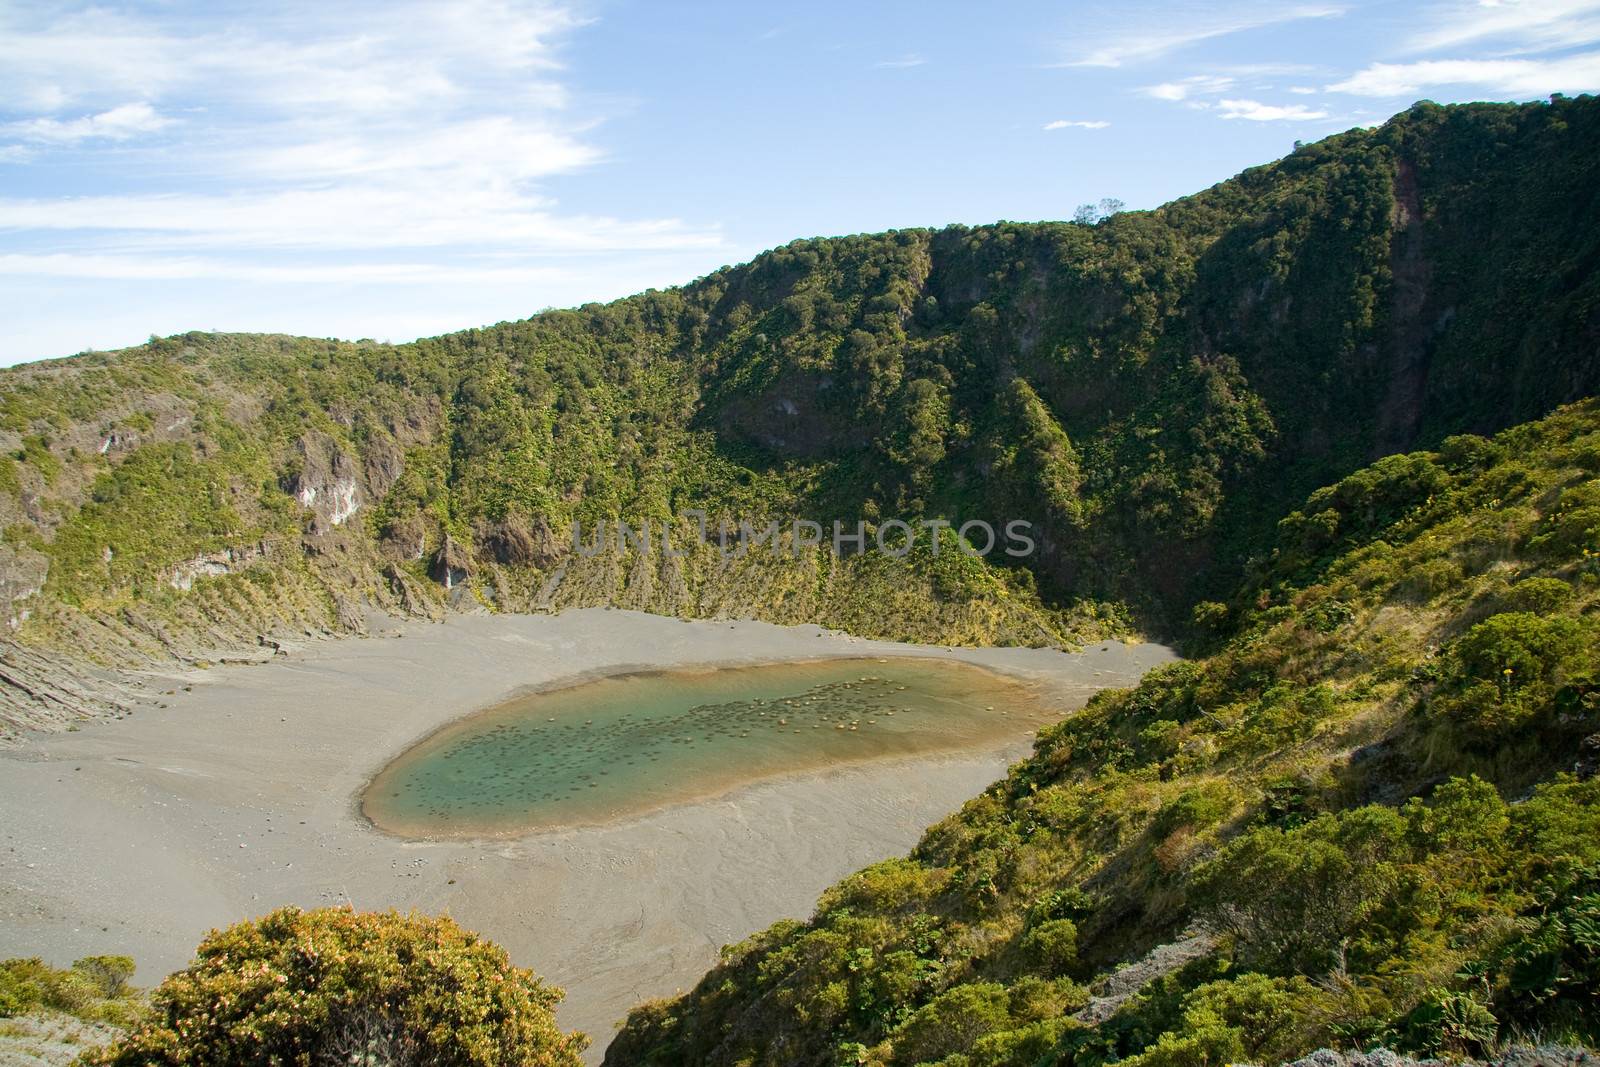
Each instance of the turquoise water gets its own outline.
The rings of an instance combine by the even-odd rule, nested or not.
[[[835,659],[719,669],[680,670],[617,675],[524,697],[463,719],[401,754],[371,782],[362,800],[364,812],[380,829],[415,837],[498,834],[534,828],[606,822],[682,800],[715,794],[756,779],[850,762],[975,747],[1024,734],[1056,718],[1025,683],[967,664],[906,657],[886,659]]]

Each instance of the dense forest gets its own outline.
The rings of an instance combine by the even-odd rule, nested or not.
[[[1600,407],[1600,230],[1600,100],[1558,98],[1532,105],[1418,105],[1380,127],[1339,134],[1155,211],[799,241],[674,289],[403,345],[197,333],[0,372],[0,739],[127,707],[127,669],[161,659],[216,663],[294,635],[359,631],[372,610],[424,616],[606,604],[676,615],[818,622],[859,634],[917,641],[1059,645],[1137,631],[1180,640],[1189,657],[1044,732],[1031,758],[926,836],[912,856],[863,871],[827,892],[810,921],[781,923],[738,946],[684,998],[641,1006],[608,1052],[608,1063],[985,1065],[1274,1062],[1326,1043],[1480,1055],[1516,1039],[1595,1042],[1600,985],[1600,838],[1596,606],[1600,599]],[[1027,519],[1039,551],[1021,558],[963,553],[953,528],[901,558],[813,546],[724,554],[726,532],[800,518],[821,524]],[[573,548],[571,524],[668,525],[684,556],[617,543],[591,555]]]

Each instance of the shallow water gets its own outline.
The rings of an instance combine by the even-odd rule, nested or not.
[[[1031,685],[970,664],[913,657],[881,659],[835,659],[716,669],[660,671],[618,675],[523,697],[464,719],[404,752],[375,778],[361,799],[364,812],[379,828],[413,837],[503,834],[520,830],[611,821],[677,801],[712,795],[753,780],[843,763],[971,748],[1025,734],[1059,717]]]

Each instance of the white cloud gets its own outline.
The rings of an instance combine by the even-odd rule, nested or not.
[[[1155,99],[1176,102],[1180,102],[1198,95],[1212,95],[1225,91],[1235,83],[1231,76],[1211,75],[1200,75],[1176,81],[1147,86],[1139,91],[1145,95]]]
[[[1099,32],[1089,31],[1083,47],[1075,48],[1066,66],[1115,67],[1154,59],[1207,40],[1295,21],[1336,17],[1344,13],[1343,7],[1326,4],[1261,5],[1247,11],[1230,5],[1211,4],[1187,16],[1168,10],[1149,12],[1150,18],[1130,17],[1126,9],[1117,8],[1117,24]]]
[[[926,58],[917,54],[908,54],[899,58],[880,61],[873,65],[879,68],[894,69],[906,69],[924,65],[928,62]]]
[[[509,266],[469,266],[423,262],[258,264],[203,257],[147,257],[127,255],[0,254],[0,275],[69,278],[91,278],[136,281],[197,279],[214,280],[221,279],[271,284],[466,284],[544,283],[560,279],[564,272],[560,267],[525,264]]]
[[[1265,104],[1253,100],[1233,99],[1222,99],[1218,104],[1220,117],[1224,119],[1242,119],[1252,121],[1302,121],[1326,118],[1329,113],[1297,105],[1278,106]]]
[[[1291,86],[1286,89],[1289,93],[1297,95],[1314,95],[1320,91],[1314,87],[1300,86]]]
[[[1070,128],[1079,128],[1093,130],[1108,128],[1111,124],[1107,121],[1101,120],[1054,120],[1044,125],[1043,129],[1049,131]]]
[[[445,5],[418,2],[389,7],[370,0],[330,9],[302,0],[272,14],[233,23],[224,8],[201,7],[186,15],[164,4],[135,15],[98,7],[69,11],[0,6],[0,113],[12,116],[0,129],[0,162],[19,165],[59,155],[95,185],[75,197],[0,197],[0,227],[8,231],[7,272],[14,276],[289,281],[287,273],[372,284],[409,284],[425,276],[499,284],[594,276],[571,264],[572,257],[679,251],[697,255],[725,247],[720,230],[667,218],[630,219],[564,212],[537,184],[602,162],[591,116],[574,115],[561,75],[559,47],[582,20],[550,0],[471,0]],[[116,142],[115,164],[98,166],[107,142]],[[160,131],[160,151],[142,149],[141,138]],[[562,264],[533,263],[533,256],[562,256]],[[304,261],[283,265],[290,250]],[[485,268],[493,255],[510,261]],[[56,254],[70,240],[74,255]]]
[[[0,229],[97,232],[112,251],[135,241],[144,248],[237,250],[318,249],[323,251],[461,247],[509,248],[521,253],[585,253],[630,250],[716,248],[722,244],[719,232],[664,219],[635,222],[597,216],[564,216],[549,210],[551,202],[505,189],[461,189],[397,186],[353,185],[234,195],[91,196],[62,199],[0,198]]]
[[[119,106],[100,113],[68,120],[40,117],[12,123],[0,128],[0,135],[18,137],[28,141],[69,144],[92,139],[125,141],[143,134],[156,132],[173,124],[174,120],[158,113],[146,103],[138,102]]]
[[[1473,86],[1518,97],[1542,96],[1554,92],[1573,92],[1600,89],[1600,52],[1548,59],[1458,59],[1432,60],[1403,64],[1374,63],[1347,79],[1328,86],[1330,91],[1377,97],[1411,96],[1437,86]]]
[[[1600,41],[1600,0],[1460,0],[1431,9],[1430,27],[1407,43],[1408,50],[1419,54],[1471,45],[1487,44],[1503,54],[1580,46]]]
[[[449,5],[353,3],[334,12],[307,0],[281,5],[275,14],[253,14],[247,25],[181,14],[175,6],[139,16],[90,5],[29,21],[20,7],[0,7],[0,99],[28,101],[43,111],[105,98],[150,100],[182,90],[203,91],[213,103],[235,102],[283,109],[318,103],[340,108],[377,107],[448,97],[470,82],[501,76],[555,71],[558,38],[582,22],[565,9],[549,3],[512,3],[505,0],[463,0]]]
[[[424,176],[451,176],[460,182],[492,177],[496,183],[527,180],[576,171],[603,158],[599,150],[558,127],[527,122],[497,114],[411,130],[401,127],[334,130],[323,137],[251,151],[245,164],[257,174],[277,179],[359,178],[366,180],[404,179],[407,183],[424,180]]]

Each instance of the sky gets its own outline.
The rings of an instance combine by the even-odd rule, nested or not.
[[[1600,90],[1600,0],[1120,0],[1116,2],[817,0],[805,4],[660,0],[474,0],[366,3],[31,3],[0,0],[0,364],[120,347],[187,330],[259,331],[401,341],[684,282],[795,238],[960,223],[1070,218],[1077,205],[1113,196],[1132,209],[1154,207],[1335,132],[1378,123],[1416,101],[1523,100]]]

